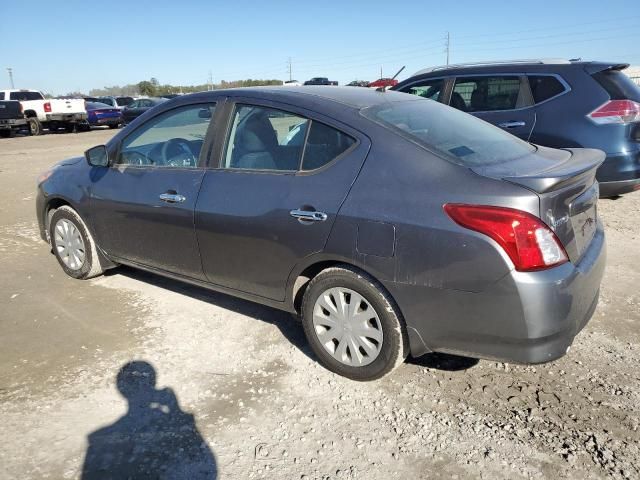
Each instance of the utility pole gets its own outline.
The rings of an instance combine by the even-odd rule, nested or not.
[[[12,68],[10,67],[8,67],[7,70],[9,77],[11,88],[12,89],[16,88],[14,86],[14,84]]]
[[[208,91],[212,91],[213,89],[213,80],[212,73],[213,72],[209,71],[208,82]]]
[[[289,81],[292,81],[292,58],[290,57],[288,57],[287,67],[289,76]]]
[[[448,31],[445,38],[445,45],[446,61],[446,65],[449,65],[450,55],[450,34]]]
[[[380,77],[378,77],[382,79],[383,77],[383,68],[381,64],[380,71]]]

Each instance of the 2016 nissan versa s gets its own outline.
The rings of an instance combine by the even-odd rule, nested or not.
[[[198,93],[174,99],[147,112],[103,146],[93,147],[82,157],[63,161],[41,176],[38,187],[37,214],[42,238],[49,242],[63,270],[73,278],[87,279],[119,264],[130,265],[301,315],[305,333],[319,361],[332,371],[356,380],[379,379],[407,357],[438,351],[527,363],[550,361],[562,356],[595,310],[605,262],[605,237],[597,213],[598,184],[593,178],[605,154],[593,149],[551,149],[531,145],[477,118],[432,101],[401,93],[342,87],[273,87]]]

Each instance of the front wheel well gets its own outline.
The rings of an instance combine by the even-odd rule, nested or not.
[[[55,211],[59,208],[63,206],[68,206],[73,208],[70,203],[62,199],[58,198],[51,198],[47,203],[45,210],[44,221],[45,231],[48,238],[49,233],[49,229],[50,221],[51,217]]]

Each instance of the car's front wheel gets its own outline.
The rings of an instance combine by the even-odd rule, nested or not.
[[[75,210],[67,206],[62,206],[54,211],[50,217],[49,232],[52,249],[63,270],[70,276],[77,279],[87,279],[100,275],[103,271],[99,259],[95,243],[84,222]]]
[[[336,373],[358,381],[374,380],[382,377],[401,364],[408,354],[408,341],[405,326],[397,306],[381,284],[371,277],[348,266],[327,268],[317,275],[309,284],[304,295],[302,309],[302,319],[305,333],[311,347],[321,363],[330,370]]]

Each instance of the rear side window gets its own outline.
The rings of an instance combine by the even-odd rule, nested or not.
[[[466,112],[477,112],[511,110],[525,106],[525,101],[521,86],[521,79],[517,76],[481,76],[477,77],[457,77],[450,102],[450,106]]]
[[[593,78],[606,90],[612,100],[620,100],[627,99],[640,102],[640,87],[635,84],[627,75],[618,70],[606,70],[593,74]]]
[[[413,94],[424,98],[428,98],[437,101],[439,98],[444,86],[444,79],[433,79],[429,80],[425,80],[412,85],[402,90],[403,92]]]
[[[35,100],[39,100],[43,99],[42,95],[38,92],[30,92],[10,92],[10,100],[27,101]]]
[[[119,106],[126,106],[131,104],[135,100],[131,97],[117,97],[116,100]]]
[[[554,97],[564,92],[566,87],[554,76],[538,76],[532,75],[528,77],[529,83],[534,102],[537,104]]]
[[[303,171],[314,170],[327,164],[350,148],[356,142],[353,138],[333,128],[318,122],[312,121],[304,152],[302,167]]]
[[[388,104],[364,109],[363,115],[416,142],[457,164],[467,167],[476,167],[498,164],[526,156],[535,151],[535,147],[500,129],[484,121],[438,103],[420,100]]]

